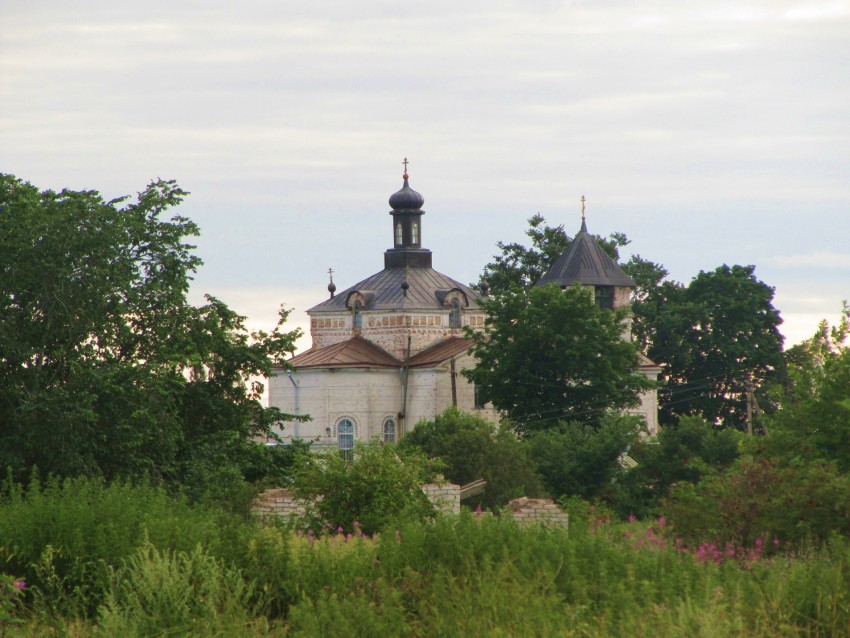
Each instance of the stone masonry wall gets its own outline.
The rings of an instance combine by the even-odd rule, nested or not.
[[[550,525],[557,526],[568,527],[569,521],[569,515],[558,507],[551,499],[533,499],[525,497],[512,500],[507,507],[515,521],[522,523],[527,523],[538,522]]]
[[[285,518],[302,516],[305,512],[305,503],[297,499],[290,490],[283,488],[268,489],[257,496],[252,506],[252,511],[262,518],[275,516]],[[422,490],[437,510],[446,513],[460,513],[460,486],[450,483],[433,483],[422,486]]]

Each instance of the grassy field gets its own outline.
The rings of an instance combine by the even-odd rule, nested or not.
[[[8,488],[0,501],[0,572],[9,577],[0,586],[0,636],[371,636],[850,636],[850,545],[841,537],[822,547],[776,547],[770,538],[749,547],[684,546],[664,521],[611,522],[609,518],[574,514],[570,529],[519,526],[505,518],[471,514],[400,525],[375,536],[315,531],[298,533],[280,525],[262,524],[176,499],[155,488],[79,480],[32,488],[27,492]]]

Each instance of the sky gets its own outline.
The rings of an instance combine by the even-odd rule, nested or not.
[[[0,6],[0,168],[45,189],[94,189],[108,198],[137,193],[155,178],[174,179],[191,194],[177,211],[201,225],[196,251],[205,262],[193,282],[191,297],[198,304],[208,292],[248,317],[250,328],[270,330],[281,304],[294,309],[288,326],[308,329],[306,309],[326,299],[329,267],[340,291],[381,269],[392,235],[387,197],[401,187],[402,158],[410,158],[410,186],[425,196],[422,243],[434,252],[434,268],[464,283],[474,282],[501,242],[524,241],[528,218],[537,213],[574,235],[580,225],[581,195],[587,196],[587,224],[593,234],[625,233],[632,242],[622,257],[636,254],[664,265],[678,282],[725,264],[755,264],[757,277],[775,288],[787,346],[813,335],[821,319],[837,320],[842,300],[850,298],[850,1],[603,0],[303,1],[274,0],[200,1],[3,0]]]

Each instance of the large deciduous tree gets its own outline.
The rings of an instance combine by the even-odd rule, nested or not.
[[[665,382],[659,393],[662,423],[674,422],[676,414],[701,416],[715,426],[744,428],[746,419],[747,388],[751,386],[763,409],[768,407],[768,398],[762,389],[781,375],[784,367],[782,348],[783,338],[778,329],[782,319],[772,304],[774,289],[756,278],[754,266],[722,266],[712,271],[699,273],[688,286],[664,281],[640,308],[649,334],[648,356],[661,364]]]
[[[562,291],[556,286],[535,287],[530,289],[512,288],[480,302],[486,314],[484,331],[478,332],[468,331],[467,335],[473,342],[472,351],[477,360],[476,368],[464,372],[468,378],[480,386],[481,396],[507,415],[521,432],[552,427],[563,420],[597,423],[606,412],[637,406],[639,393],[653,384],[639,373],[637,351],[633,344],[623,339],[623,313],[598,308],[587,289],[577,285]]]
[[[187,303],[190,280],[201,262],[185,239],[200,234],[196,225],[178,214],[164,220],[164,212],[180,203],[186,194],[172,181],[154,181],[133,201],[123,198],[106,202],[97,191],[43,191],[8,174],[0,178],[0,463],[21,479],[33,467],[61,475],[147,476],[197,485],[237,475],[253,435],[268,433],[272,423],[283,415],[260,404],[261,386],[251,380],[267,374],[293,350],[298,331],[282,332],[282,322],[269,334],[248,335],[242,317],[211,296],[201,308]]]

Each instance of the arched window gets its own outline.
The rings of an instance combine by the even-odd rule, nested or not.
[[[414,246],[419,244],[419,230],[418,223],[414,222],[411,226],[411,242]]]
[[[353,453],[355,432],[355,428],[353,420],[349,418],[341,418],[336,425],[338,443],[338,447],[342,456],[347,459],[351,459]]]
[[[403,245],[403,228],[401,223],[397,223],[395,229],[395,242],[397,246]]]
[[[453,299],[450,304],[449,325],[450,328],[458,328],[461,326],[460,317],[460,303],[458,299]]]
[[[383,441],[386,443],[394,443],[396,439],[396,424],[395,420],[391,417],[387,417],[384,421],[383,426]]]
[[[362,315],[361,311],[362,305],[360,301],[356,300],[353,304],[353,328],[356,330],[360,330],[362,327]]]

